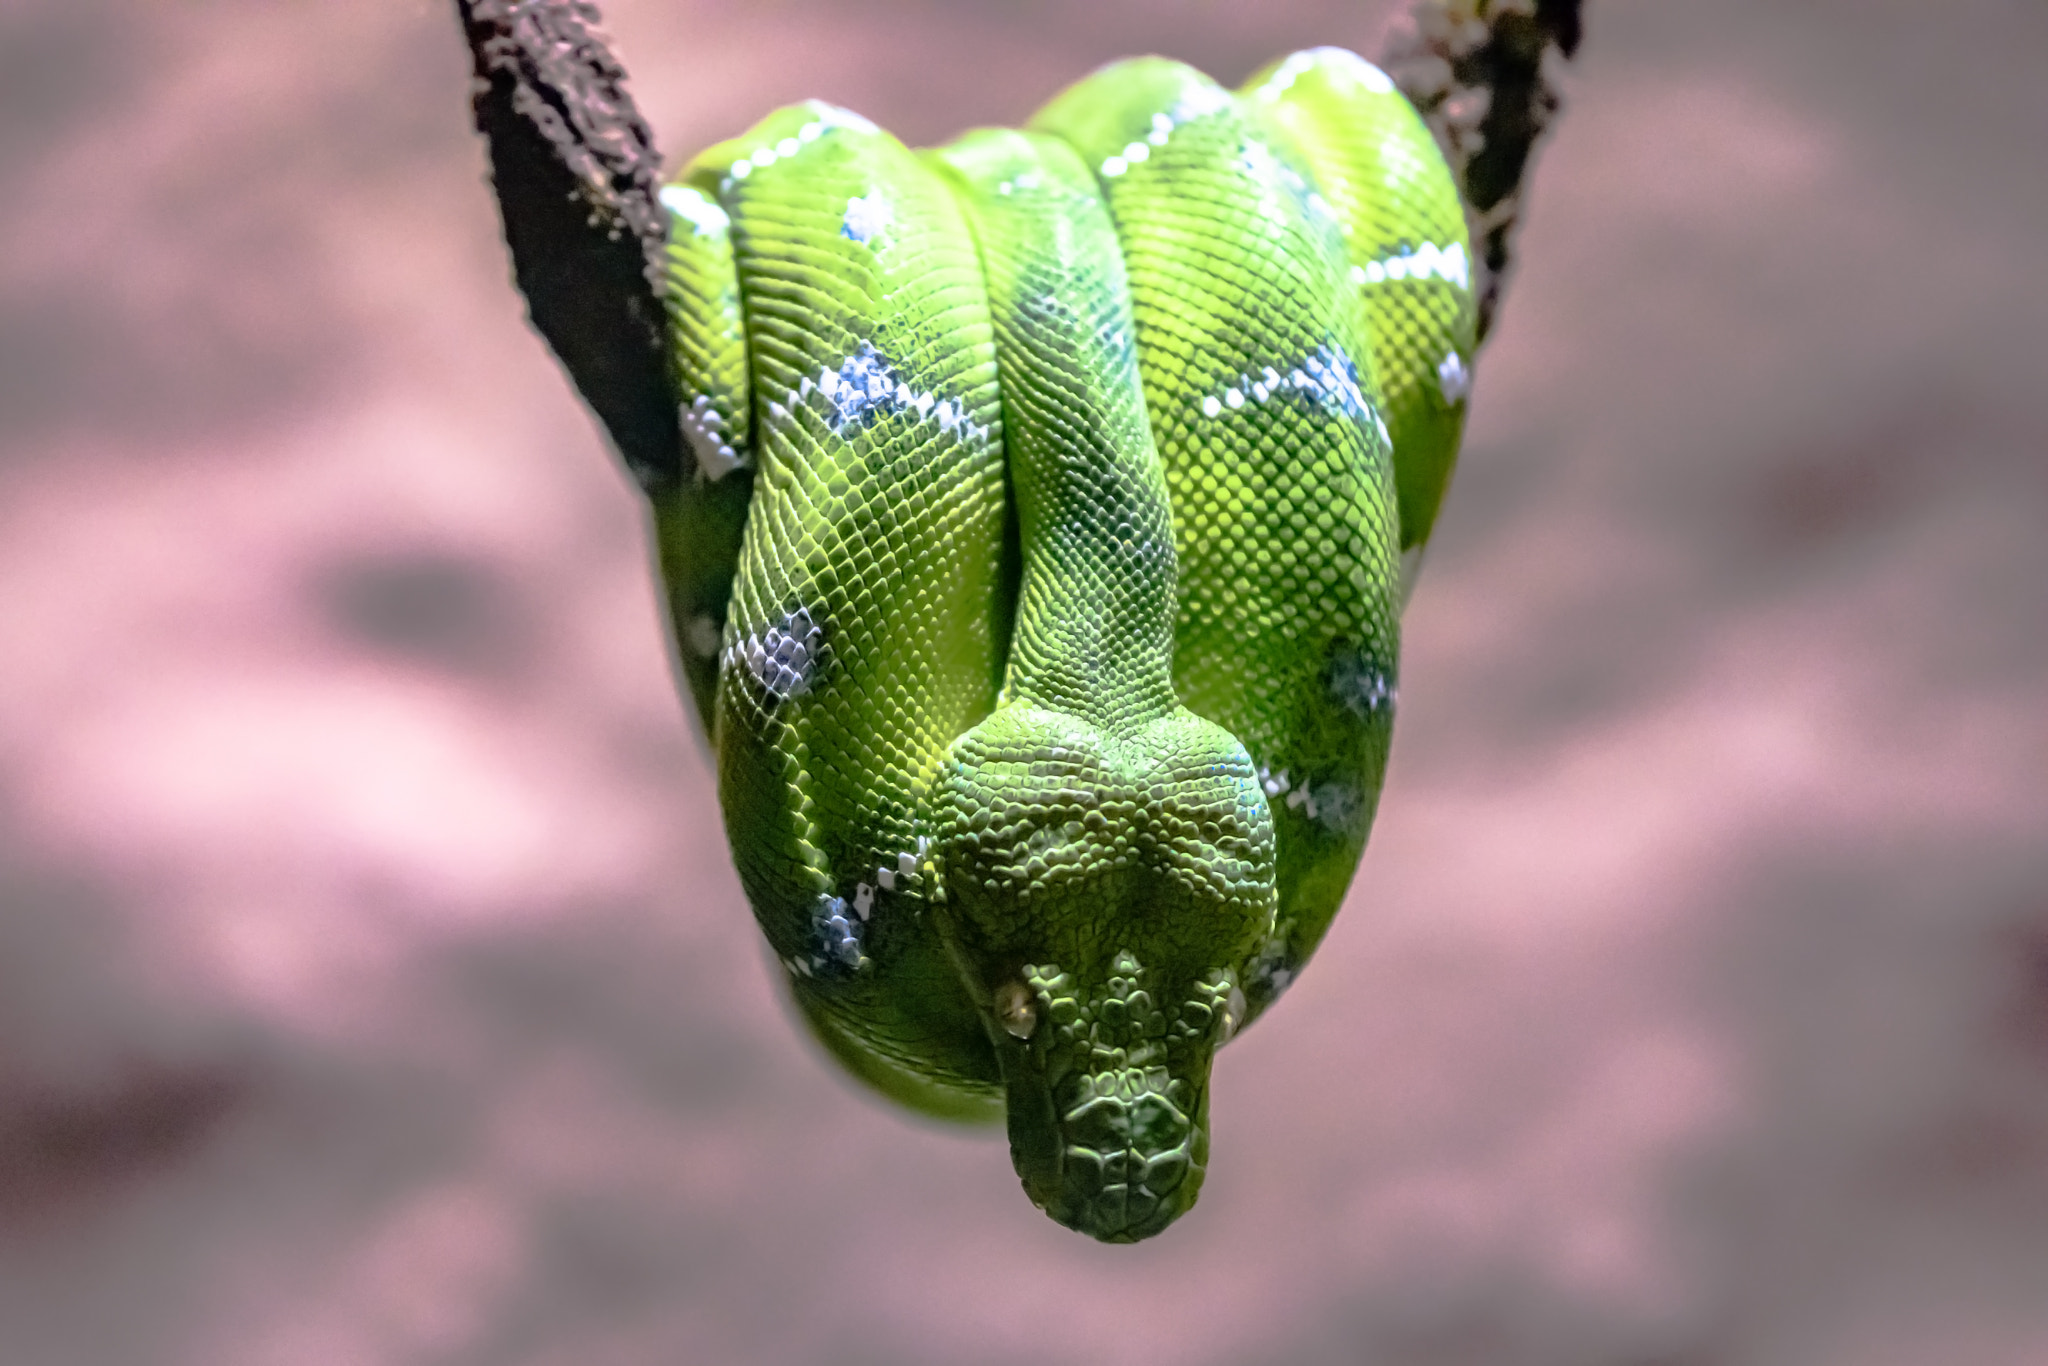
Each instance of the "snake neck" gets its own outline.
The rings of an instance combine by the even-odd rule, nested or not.
[[[1018,617],[1003,699],[1062,712],[1110,731],[1124,731],[1165,714],[1176,705],[1171,678],[1172,615],[1177,563],[1149,436],[1140,430],[1091,450],[1086,464],[1031,449],[1024,440],[1010,461],[1025,549]]]
[[[1169,712],[1176,703],[1171,677],[1173,615],[1178,572],[1166,483],[1147,417],[1138,366],[1130,286],[1112,224],[1090,173],[1064,145],[1044,136],[1004,130],[971,135],[942,154],[969,209],[987,281],[1004,411],[1005,448],[1023,550],[1018,609],[1002,700],[1066,714],[1092,726],[1123,731]]]

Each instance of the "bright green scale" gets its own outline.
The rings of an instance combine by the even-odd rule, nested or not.
[[[896,1101],[954,1119],[1006,1116],[1026,1192],[1055,1219],[1109,1241],[1149,1237],[1193,1204],[1205,1164],[1212,1051],[1277,996],[1328,928],[1363,850],[1380,788],[1393,712],[1404,559],[1423,544],[1456,453],[1473,345],[1466,234],[1454,183],[1418,116],[1379,71],[1349,53],[1322,48],[1285,59],[1234,96],[1185,66],[1152,58],[1106,68],[1055,99],[1024,132],[982,131],[918,154],[854,115],[816,103],[777,112],[744,137],[705,152],[671,188],[670,311],[695,475],[655,504],[683,666],[713,744],[733,857],[758,919],[815,1033],[847,1068]]]

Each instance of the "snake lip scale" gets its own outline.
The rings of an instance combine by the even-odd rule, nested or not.
[[[1377,805],[1397,698],[1400,611],[1453,466],[1471,387],[1475,316],[1471,251],[1455,181],[1420,117],[1382,72],[1350,52],[1324,47],[1282,58],[1232,93],[1186,65],[1151,57],[1111,64],[1058,95],[1020,130],[984,129],[917,153],[858,115],[816,101],[787,108],[693,159],[659,195],[670,221],[666,297],[682,429],[695,473],[652,495],[681,668],[709,739],[735,868],[802,1017],[837,1062],[896,1104],[962,1121],[1004,1119],[1025,1193],[1055,1220],[1109,1242],[1156,1235],[1194,1203],[1206,1169],[1213,1052],[1270,1007],[1311,956],[1349,887]]]

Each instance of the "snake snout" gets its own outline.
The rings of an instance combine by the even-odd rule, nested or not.
[[[1082,1075],[1053,1102],[1057,1117],[1052,1134],[1019,1131],[1017,1106],[1012,1107],[1012,1145],[1027,1194],[1056,1221],[1105,1242],[1133,1242],[1156,1235],[1194,1204],[1205,1172],[1207,1142],[1205,1054],[1199,1079],[1171,1075],[1167,1068],[1127,1068]],[[1041,1145],[1050,1137],[1058,1152],[1028,1165],[1018,1139]]]
[[[1237,992],[1230,973],[1214,970],[1190,984],[1168,972],[1148,970],[1130,951],[1121,951],[1087,987],[1054,966],[1030,966],[1020,982],[1037,1003],[1029,1036],[1005,1038],[998,1051],[1005,1078],[1012,1158],[1027,1193],[1053,1220],[1107,1242],[1134,1242],[1158,1233],[1196,1203],[1206,1164],[1208,1082],[1214,1048],[1228,1033]]]

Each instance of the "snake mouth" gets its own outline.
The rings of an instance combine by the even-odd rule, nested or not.
[[[1109,1243],[1135,1242],[1156,1235],[1195,1204],[1206,1167],[1208,1055],[1155,1060],[1136,1056],[1099,1070],[1047,1075],[1044,1057],[1025,1047],[1002,1048],[1008,1095],[1007,1115],[1013,1162],[1028,1197],[1058,1223]]]

